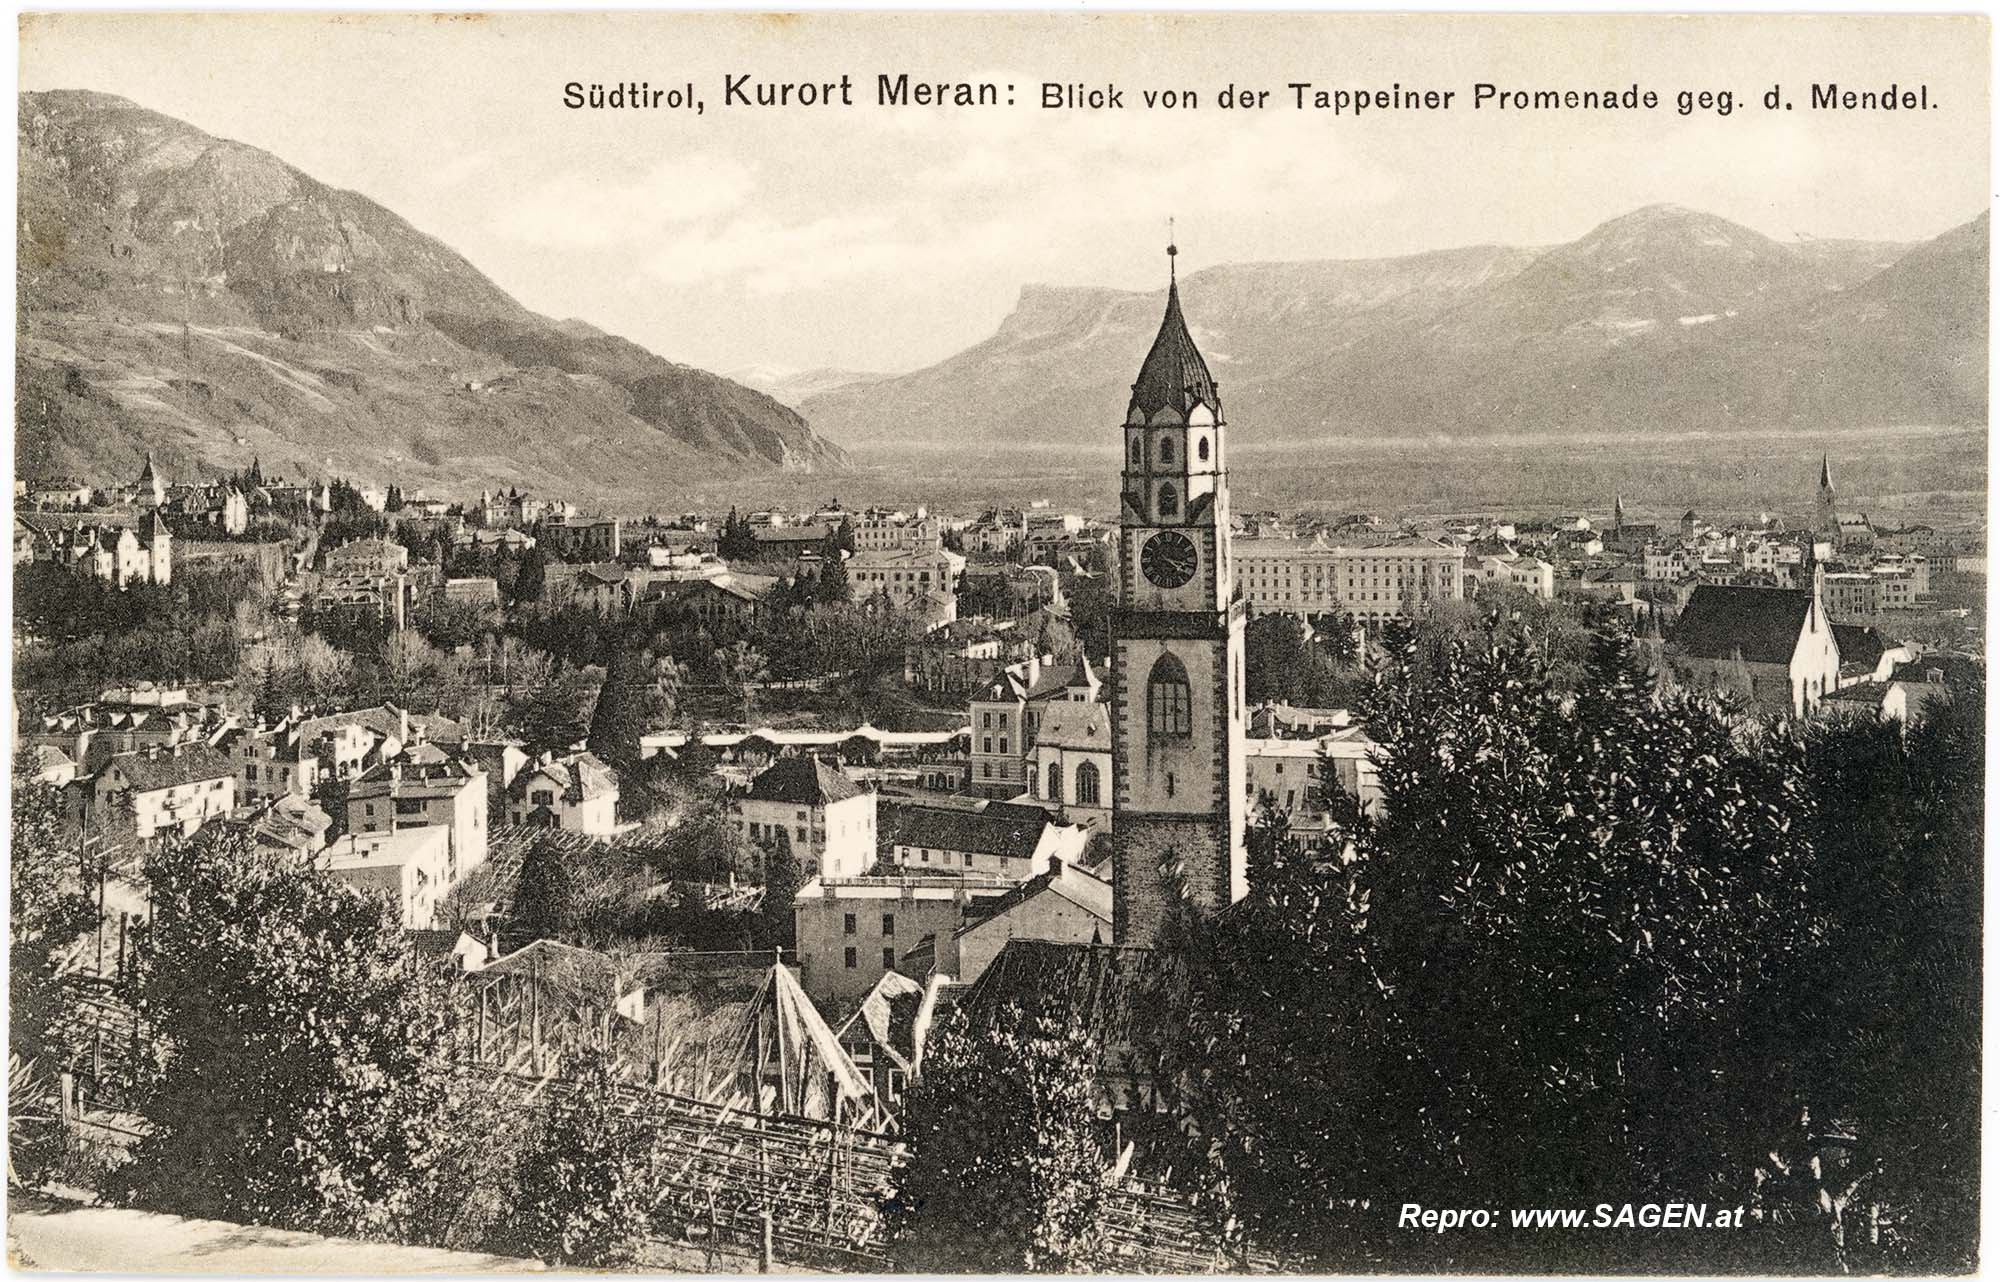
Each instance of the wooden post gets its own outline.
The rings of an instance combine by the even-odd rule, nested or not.
[[[96,973],[99,978],[103,978],[106,946],[105,935],[106,880],[106,860],[99,858],[98,869],[96,939],[97,943]]]

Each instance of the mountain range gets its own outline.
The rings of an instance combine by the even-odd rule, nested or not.
[[[1606,222],[1571,244],[1526,248],[1479,246],[1384,259],[1231,264],[1194,272],[1179,283],[1186,314],[1244,443],[1282,446],[1385,434],[1461,439],[1500,434],[1563,434],[1915,424],[1984,425],[1987,416],[1987,215],[1917,245],[1833,239],[1780,243],[1728,220],[1674,205],[1653,205]],[[992,337],[924,370],[809,394],[797,403],[814,427],[839,443],[995,450],[1022,444],[1063,447],[1122,422],[1126,390],[1159,324],[1166,293],[1030,285]]]
[[[331,473],[454,494],[513,484],[618,507],[672,492],[689,478],[840,467],[845,458],[784,404],[715,374],[674,362],[578,320],[555,320],[528,310],[446,245],[361,195],[328,187],[272,156],[105,93],[59,91],[19,95],[17,472],[99,479],[135,475],[147,449],[177,478],[262,460],[266,472]]]

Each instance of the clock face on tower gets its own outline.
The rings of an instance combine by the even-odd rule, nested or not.
[[[1184,534],[1171,530],[1156,534],[1146,542],[1141,553],[1141,567],[1148,580],[1161,589],[1174,589],[1186,584],[1194,575],[1199,560],[1195,544]]]

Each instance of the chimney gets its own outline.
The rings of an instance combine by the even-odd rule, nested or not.
[[[1944,685],[1945,672],[1939,668],[1932,667],[1925,670],[1925,683],[1931,685]]]
[[[408,715],[407,711],[399,707],[397,711],[398,721],[398,740],[406,746],[410,740]]]

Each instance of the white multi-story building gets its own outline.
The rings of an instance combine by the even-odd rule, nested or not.
[[[1465,556],[1463,549],[1428,539],[1401,539],[1361,545],[1334,544],[1317,535],[1310,540],[1267,538],[1238,540],[1233,544],[1237,586],[1253,614],[1286,613],[1303,616],[1343,611],[1369,622],[1415,614],[1434,602],[1464,598]]]
[[[757,776],[750,789],[736,804],[736,817],[746,837],[762,850],[774,850],[781,844],[789,848],[806,876],[851,877],[863,875],[875,862],[877,847],[877,794],[860,787],[841,770],[812,755],[802,754],[782,759]]]

